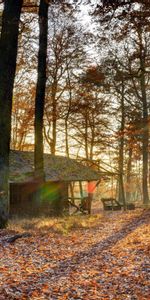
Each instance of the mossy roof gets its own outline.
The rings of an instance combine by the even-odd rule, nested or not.
[[[100,179],[106,175],[102,172],[96,171],[89,167],[85,166],[73,159],[61,156],[56,156],[49,154],[44,154],[44,165],[45,171],[46,181],[96,181]],[[34,153],[25,151],[16,151],[12,150],[10,154],[10,181],[17,182],[22,182],[32,180],[34,177]]]

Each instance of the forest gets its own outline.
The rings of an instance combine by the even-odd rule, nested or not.
[[[81,299],[148,300],[150,293],[149,271],[150,243],[149,224],[150,210],[150,157],[149,153],[150,111],[150,0],[0,0],[0,7],[0,300],[11,299],[61,299]]]

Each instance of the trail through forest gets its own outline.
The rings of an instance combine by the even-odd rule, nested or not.
[[[14,229],[12,225],[6,230],[0,230],[0,300],[11,299],[23,299],[40,300],[45,299],[58,300],[71,299],[86,300],[91,299],[95,300],[102,299],[127,300],[125,299],[140,300],[149,299],[150,291],[150,210],[138,210],[129,212],[122,212],[102,213],[98,215],[89,217],[84,216],[60,219],[56,219],[51,222],[45,221],[39,226],[38,220],[31,225],[22,222],[22,227]],[[15,240],[10,240],[17,232],[21,236]],[[21,237],[23,230],[26,234]]]

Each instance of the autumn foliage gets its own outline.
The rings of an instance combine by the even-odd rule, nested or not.
[[[127,299],[148,300],[150,291],[148,286],[149,280],[148,272],[149,268],[150,240],[149,232],[150,226],[149,221],[150,211],[137,210],[133,212],[118,212],[101,214],[89,217],[85,216],[69,217],[62,219],[42,220],[36,219],[28,221],[22,220],[17,222],[11,221],[9,225],[9,229],[0,232],[0,253],[1,259],[0,274],[0,300],[11,299],[62,299],[94,299],[92,300],[105,299],[123,300]],[[30,233],[31,235],[16,239],[13,243],[9,243],[9,238],[15,235],[17,231]]]

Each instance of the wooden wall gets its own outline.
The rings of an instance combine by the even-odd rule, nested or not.
[[[10,215],[19,215],[23,216],[28,215],[32,216],[47,215],[45,216],[52,215],[61,215],[65,210],[68,211],[68,183],[64,182],[47,182],[43,184],[40,184],[36,182],[32,181],[33,182],[19,183],[10,183]]]

